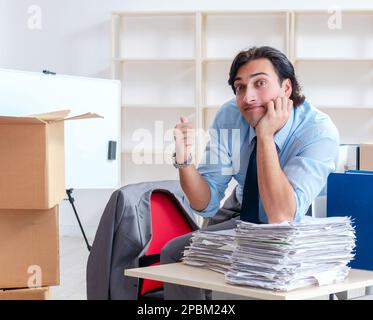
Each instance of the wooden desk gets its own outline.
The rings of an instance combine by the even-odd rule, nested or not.
[[[140,268],[128,269],[123,273],[127,276],[156,280],[171,283],[206,289],[221,292],[244,296],[251,298],[271,300],[295,300],[308,299],[345,291],[362,288],[373,285],[373,271],[353,269],[351,269],[348,277],[344,282],[317,287],[311,287],[303,289],[298,289],[288,292],[280,292],[269,290],[245,286],[238,286],[227,284],[224,279],[224,275],[219,273],[204,269],[190,266],[180,263],[162,265]]]

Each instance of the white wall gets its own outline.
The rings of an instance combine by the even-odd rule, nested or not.
[[[0,68],[8,68],[34,71],[51,70],[61,74],[75,75],[93,77],[110,78],[111,40],[110,36],[111,28],[110,17],[113,10],[144,10],[148,11],[173,10],[207,10],[272,9],[327,9],[333,6],[339,6],[343,9],[373,9],[373,0],[339,0],[316,0],[306,4],[297,0],[280,1],[274,0],[251,1],[243,0],[142,0],[0,0]],[[74,195],[79,214],[89,236],[93,237],[104,207],[111,194],[112,190],[77,190]],[[75,220],[72,209],[65,201],[61,206],[60,218],[61,234],[80,235],[78,226]],[[40,6],[42,17],[41,30],[32,30],[28,28],[28,9],[33,5]]]

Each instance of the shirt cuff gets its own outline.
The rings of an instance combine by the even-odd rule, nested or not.
[[[220,208],[220,201],[216,199],[219,199],[219,195],[217,190],[209,184],[211,195],[210,201],[208,205],[204,210],[200,211],[194,210],[190,205],[190,203],[185,194],[184,197],[184,204],[187,205],[192,213],[199,215],[205,218],[209,218],[214,216],[218,211]]]
[[[308,199],[305,199],[305,194],[299,189],[297,189],[293,192],[295,193],[296,207],[296,211],[294,217],[294,222],[299,222],[304,218],[306,213],[307,213],[310,203],[309,203]]]

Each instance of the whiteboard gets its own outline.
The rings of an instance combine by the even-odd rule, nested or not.
[[[121,82],[116,80],[97,79],[62,75],[58,75],[0,69],[0,115],[28,115],[67,109],[71,110],[69,117],[88,112],[93,112],[102,115],[105,119],[92,119],[65,121],[65,160],[66,188],[89,189],[95,189],[116,188],[120,186],[120,143],[121,99]],[[117,142],[116,155],[116,160],[108,160],[108,144],[110,140]]]

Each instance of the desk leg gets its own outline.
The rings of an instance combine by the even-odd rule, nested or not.
[[[339,300],[348,300],[348,291],[343,291],[341,292],[335,293],[335,295],[338,299]]]
[[[366,287],[366,291],[365,294],[368,295],[373,295],[373,286],[368,286],[370,287]]]

